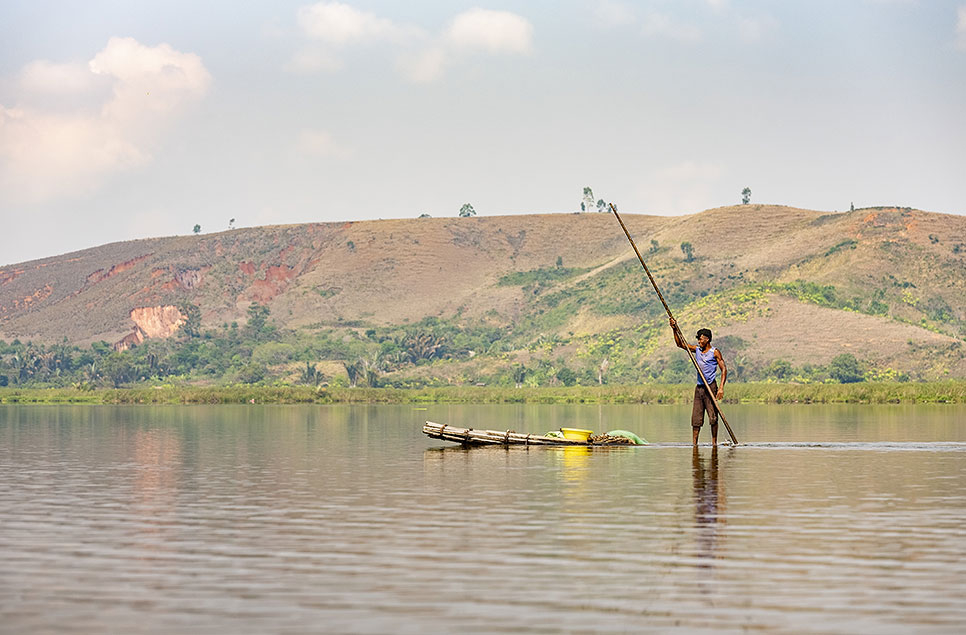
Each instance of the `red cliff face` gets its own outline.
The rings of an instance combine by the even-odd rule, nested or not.
[[[267,303],[285,290],[296,276],[296,271],[292,268],[285,265],[267,266],[264,280],[255,280],[250,287],[250,293],[252,300],[262,303]]]
[[[145,339],[152,338],[165,339],[175,334],[185,322],[185,318],[177,307],[170,305],[166,306],[144,307],[133,308],[130,312],[130,316],[135,324],[133,332],[129,334],[114,344],[113,349],[121,351],[126,350],[142,343]]]
[[[147,338],[168,338],[178,331],[181,326],[185,323],[186,319],[177,307],[169,305],[168,306],[142,307],[131,309],[130,317]]]

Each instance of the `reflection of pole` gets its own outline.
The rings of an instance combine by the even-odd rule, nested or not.
[[[713,404],[714,408],[723,421],[733,443],[737,445],[737,440],[717,401],[716,396],[712,391],[699,367],[694,354],[686,344],[684,337],[675,321],[673,328],[681,341],[685,343],[685,349]],[[613,203],[611,203],[610,207],[620,224],[625,234],[632,246],[653,287],[665,309],[669,318],[673,320],[673,316],[641,254]]]

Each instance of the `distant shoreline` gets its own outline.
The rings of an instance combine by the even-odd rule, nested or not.
[[[693,393],[692,384],[649,384],[640,386],[593,386],[517,388],[507,387],[455,386],[416,389],[238,385],[217,387],[169,386],[85,390],[72,388],[0,388],[0,404],[392,404],[490,404],[513,403],[544,404],[689,404]],[[747,403],[772,404],[799,403],[836,404],[881,404],[896,403],[911,404],[966,403],[966,379],[940,382],[906,383],[868,382],[845,384],[734,383],[726,386],[724,404]]]

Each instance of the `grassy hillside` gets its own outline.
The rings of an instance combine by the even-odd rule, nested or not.
[[[202,357],[219,358],[208,379],[238,378],[245,366],[263,365],[260,381],[297,379],[307,363],[329,381],[371,380],[399,385],[462,383],[626,383],[681,380],[688,377],[687,360],[672,344],[664,312],[613,216],[590,213],[492,217],[395,220],[250,228],[200,236],[164,238],[119,243],[0,269],[0,339],[40,345],[114,343],[133,331],[132,308],[173,305],[201,316],[193,344],[183,330],[167,341],[148,339],[140,348],[164,359],[179,347],[194,346]],[[833,361],[847,353],[860,360],[865,378],[934,379],[966,376],[966,217],[884,207],[831,214],[778,206],[743,205],[681,217],[626,215],[625,220],[686,335],[703,326],[713,329],[735,378],[813,381],[830,380]],[[245,340],[231,324],[245,325],[252,304],[268,306],[272,333],[251,333],[241,350],[225,351]],[[200,379],[189,363],[178,371],[188,382]],[[353,365],[367,371],[354,377]],[[690,243],[690,257],[680,246]]]

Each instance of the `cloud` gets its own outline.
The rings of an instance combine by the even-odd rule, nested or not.
[[[349,47],[384,43],[401,44],[422,37],[422,32],[415,27],[397,24],[392,21],[340,2],[322,2],[301,7],[297,11],[297,23],[303,35],[309,40],[309,44],[295,54],[283,69],[289,72],[305,74],[321,72],[336,72],[342,70],[345,65],[341,55]]]
[[[396,66],[412,81],[419,83],[435,81],[443,75],[447,67],[458,63],[462,57],[477,54],[502,55],[526,55],[533,51],[533,26],[528,20],[514,13],[475,8],[458,14],[429,46],[418,52],[403,55]]]
[[[474,8],[460,14],[453,19],[443,36],[443,41],[451,48],[457,50],[479,50],[493,54],[528,54],[532,49],[533,27],[524,17],[508,12]]]
[[[966,4],[957,8],[956,43],[956,48],[963,51],[966,51]]]
[[[91,73],[111,77],[114,81],[113,98],[104,106],[103,114],[106,119],[124,128],[141,127],[147,120],[164,118],[178,110],[184,104],[200,97],[205,93],[212,79],[197,55],[178,52],[165,43],[155,47],[144,46],[132,38],[112,38],[105,49],[100,52],[89,62]]]
[[[408,34],[412,33],[412,29],[399,26],[388,20],[339,2],[321,2],[314,5],[298,8],[297,21],[303,32],[311,38],[336,47],[340,47],[355,43],[366,43],[387,40],[391,41],[404,39]]]
[[[444,75],[446,68],[458,62],[460,57],[476,54],[497,55],[527,55],[533,50],[533,26],[527,19],[514,13],[476,8],[457,14],[438,35],[432,36],[419,27],[397,23],[340,2],[321,2],[299,8],[297,12],[297,23],[310,43],[294,55],[284,67],[286,71],[297,73],[334,72],[344,69],[343,54],[352,46],[387,44],[396,48],[396,68],[411,81],[422,83],[435,81]]]
[[[143,165],[151,161],[151,149],[185,104],[204,95],[211,79],[197,55],[179,52],[164,44],[149,48],[130,38],[113,38],[86,66],[38,61],[27,64],[20,73],[18,107],[0,107],[0,200],[22,203],[37,203],[85,194],[94,190],[111,174]],[[84,101],[97,94],[100,98],[91,108]],[[43,98],[51,95],[59,98],[53,101]]]

